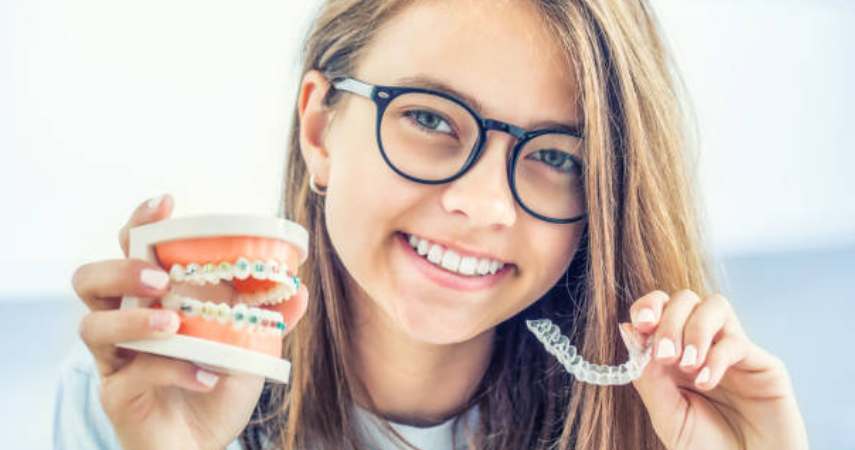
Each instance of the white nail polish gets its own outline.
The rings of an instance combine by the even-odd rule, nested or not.
[[[691,345],[687,345],[683,351],[683,356],[680,362],[680,367],[693,366],[697,361],[697,350],[695,346]]]
[[[151,210],[155,210],[163,198],[165,196],[163,195],[162,195],[155,198],[150,199],[147,203],[147,207]]]
[[[669,338],[663,338],[659,341],[656,358],[663,359],[673,357],[676,353],[675,345]]]
[[[652,310],[648,308],[643,308],[645,309],[640,310],[637,316],[637,323],[654,323],[656,319],[655,320],[655,315]]]
[[[143,269],[141,272],[140,279],[142,283],[154,289],[161,289],[167,285],[169,281],[169,276],[166,272],[150,269]]]
[[[695,384],[699,384],[708,383],[710,380],[710,371],[709,367],[704,367],[700,372],[698,376],[695,381]]]
[[[209,387],[213,387],[217,382],[220,377],[215,374],[202,369],[198,369],[196,373],[196,377],[199,382],[204,385]]]

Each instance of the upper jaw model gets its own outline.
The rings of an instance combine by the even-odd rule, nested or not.
[[[159,299],[153,301],[131,297],[124,297],[122,307],[144,306],[174,310],[178,313],[181,323],[176,335],[164,340],[134,341],[120,346],[193,361],[215,369],[246,372],[262,375],[272,381],[287,382],[291,364],[281,359],[283,338],[293,327],[306,310],[308,297],[306,288],[297,276],[296,269],[306,257],[308,235],[303,227],[276,217],[230,216],[200,216],[172,219],[131,229],[130,257],[140,257],[157,263],[170,273],[169,291]]]

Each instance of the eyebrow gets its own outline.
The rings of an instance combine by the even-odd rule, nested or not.
[[[483,117],[483,106],[477,99],[463,92],[456,89],[444,82],[430,76],[422,74],[417,75],[402,77],[395,80],[394,83],[401,86],[414,87],[433,90],[459,98],[469,105]],[[581,124],[577,122],[569,124],[551,120],[546,120],[528,124],[527,130],[552,129],[558,129],[571,132],[582,132]]]

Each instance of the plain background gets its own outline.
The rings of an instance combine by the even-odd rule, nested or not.
[[[121,257],[116,234],[138,202],[168,191],[177,199],[176,216],[198,213],[276,213],[278,206],[285,146],[299,77],[298,50],[317,1],[272,1],[236,2],[185,0],[137,2],[106,0],[0,0],[0,282],[0,348],[4,357],[0,395],[0,436],[3,448],[48,448],[55,372],[76,335],[76,324],[83,311],[69,284],[74,268],[88,261]],[[789,365],[814,449],[855,449],[855,395],[851,344],[855,341],[848,318],[855,310],[849,282],[855,272],[855,139],[851,134],[855,96],[855,3],[844,0],[655,0],[654,4],[689,89],[701,133],[697,176],[707,216],[707,235],[721,272],[724,288],[753,339],[782,357]]]

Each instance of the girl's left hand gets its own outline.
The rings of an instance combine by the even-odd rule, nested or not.
[[[633,383],[646,407],[657,435],[669,450],[728,449],[744,448],[784,450],[808,448],[807,436],[786,368],[780,360],[751,342],[745,335],[733,310],[725,298],[717,294],[702,299],[692,291],[686,290],[670,295],[656,290],[637,300],[631,307],[632,326],[645,338],[653,336],[652,358],[641,377]]]

